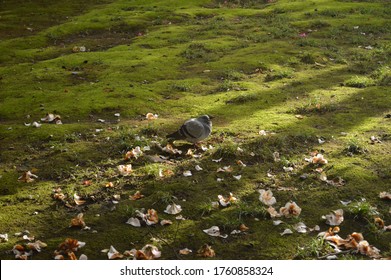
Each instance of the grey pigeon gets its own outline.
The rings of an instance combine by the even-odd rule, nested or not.
[[[212,123],[208,115],[204,115],[197,118],[192,118],[186,121],[179,129],[179,130],[171,134],[167,135],[167,138],[174,140],[185,140],[192,143],[196,143],[206,138],[211,134],[212,128]]]

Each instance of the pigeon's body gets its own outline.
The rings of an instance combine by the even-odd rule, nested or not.
[[[211,134],[212,128],[212,124],[208,115],[204,115],[197,118],[193,118],[188,120],[181,126],[179,130],[167,136],[167,138],[175,140],[185,140],[192,143],[196,143],[206,138]]]

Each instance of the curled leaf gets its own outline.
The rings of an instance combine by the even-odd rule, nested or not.
[[[140,191],[136,191],[135,194],[129,196],[129,199],[132,200],[138,200],[144,197],[144,195],[142,195]]]
[[[196,171],[201,171],[204,169],[202,168],[198,165],[196,165],[195,168]]]
[[[118,252],[113,246],[110,246],[110,249],[108,253],[107,252],[108,258],[109,260],[118,259],[122,259],[123,257],[123,255]]]
[[[319,164],[324,165],[328,163],[328,162],[324,157],[322,154],[317,154],[317,155],[312,157],[311,160],[312,163],[315,164]]]
[[[175,148],[172,148],[174,147],[170,144],[167,144],[163,149],[162,147],[162,151],[172,155],[177,155],[178,153],[178,155],[182,154],[182,151]]]
[[[48,247],[47,246],[47,244],[39,240],[36,241],[32,243],[27,243],[26,247],[32,250],[34,250],[38,252],[40,252],[42,248]]]
[[[127,152],[125,155],[125,160],[128,160],[133,158],[138,159],[141,155],[142,157],[143,152],[139,146],[136,147],[132,149],[133,150]]]
[[[276,203],[276,200],[271,190],[267,190],[261,189],[257,191],[260,193],[259,200],[263,203],[268,206],[270,206]]]
[[[86,201],[84,200],[79,196],[75,193],[74,196],[74,201],[76,204],[77,205],[82,205],[86,203]]]
[[[288,218],[291,217],[295,217],[299,216],[301,212],[301,208],[294,202],[287,202],[285,206],[280,208],[280,214],[283,215]]]
[[[169,205],[168,205],[164,211],[165,213],[175,215],[181,212],[182,210],[181,206],[174,203],[173,203]]]
[[[3,242],[8,242],[8,234],[6,233],[4,234],[0,234],[0,243]]]
[[[146,115],[146,119],[149,120],[154,120],[158,118],[158,114],[148,113]]]
[[[344,219],[343,215],[343,211],[342,209],[338,209],[338,210],[331,211],[329,214],[324,216],[323,218],[326,219],[326,224],[328,224],[332,226],[336,226],[341,224],[342,223]]]
[[[277,211],[274,207],[270,206],[269,207],[266,211],[270,214],[271,218],[281,217],[281,214],[277,212]]]
[[[192,176],[192,172],[189,170],[183,172],[183,176],[188,177]]]
[[[183,255],[187,255],[193,252],[191,251],[193,250],[186,248],[179,250],[179,254]]]
[[[32,171],[27,171],[23,173],[23,175],[18,178],[19,181],[26,182],[33,182],[37,177],[38,179],[38,176],[32,173],[30,172]]]
[[[147,213],[145,216],[145,221],[147,225],[150,225],[157,224],[159,220],[158,218],[157,211],[153,209],[149,209],[148,208]]]
[[[212,247],[207,244],[204,244],[197,252],[198,255],[202,257],[207,258],[215,257],[215,252],[212,248]]]
[[[71,220],[71,222],[70,226],[73,227],[78,227],[83,228],[87,225],[86,224],[83,217],[84,214],[83,213],[79,213],[76,217]]]
[[[203,232],[205,232],[207,234],[211,236],[218,237],[226,238],[228,236],[226,235],[221,235],[220,230],[218,226],[211,226],[213,227],[203,230]]]
[[[126,164],[128,165],[121,165],[117,166],[117,168],[122,176],[127,176],[131,175],[132,171],[133,173],[132,166],[131,164]]]
[[[387,192],[381,192],[379,195],[380,198],[383,199],[387,200],[391,200],[391,193]]]
[[[306,233],[307,231],[307,226],[302,222],[300,222],[296,224],[295,223],[294,228],[295,230],[300,233]]]
[[[221,206],[226,207],[232,203],[236,202],[237,200],[237,198],[232,195],[234,194],[230,193],[229,192],[229,197],[226,198],[221,195],[218,195],[219,202]]]
[[[141,224],[139,219],[132,217],[131,218],[130,217],[126,223],[127,224],[129,224],[135,227],[141,227]]]
[[[160,224],[163,226],[167,225],[171,225],[173,222],[171,220],[163,219],[165,220],[161,220]]]
[[[280,234],[281,236],[286,235],[293,234],[293,231],[290,229],[286,229],[281,233]]]

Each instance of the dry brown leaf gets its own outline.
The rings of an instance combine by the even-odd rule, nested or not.
[[[276,200],[271,190],[267,190],[261,189],[257,191],[260,193],[259,200],[264,204],[268,206],[270,206],[276,203]]]
[[[248,228],[245,224],[241,224],[239,227],[239,230],[242,232],[248,231],[249,230],[249,226]]]
[[[387,200],[391,200],[391,193],[387,192],[381,192],[379,195],[380,198],[383,199]]]
[[[283,215],[288,218],[291,217],[296,217],[300,215],[302,209],[294,202],[290,201],[292,202],[285,203],[287,204],[285,206],[280,208],[280,214]]]
[[[205,258],[211,258],[216,256],[215,252],[208,244],[204,244],[197,252],[198,255]]]
[[[76,205],[82,205],[86,203],[86,201],[80,198],[82,197],[78,196],[75,192],[74,197],[74,201]]]
[[[377,228],[382,229],[384,229],[385,225],[384,221],[379,217],[375,217],[374,222]]]
[[[71,220],[71,225],[69,226],[74,227],[78,227],[83,228],[87,225],[86,224],[83,217],[84,214],[83,213],[79,213],[76,217]]]
[[[142,195],[140,191],[136,191],[134,194],[129,196],[129,199],[132,200],[138,200],[144,197],[144,195]]]
[[[141,155],[142,157],[143,153],[140,147],[138,146],[132,149],[132,150],[127,152],[125,155],[125,160],[129,160],[133,158],[136,159],[138,159]]]
[[[343,222],[344,218],[343,215],[343,211],[342,209],[338,209],[338,210],[331,211],[328,215],[323,216],[322,218],[326,220],[326,224],[333,226],[335,226],[339,225]]]
[[[179,254],[182,255],[187,255],[193,252],[191,251],[193,250],[186,248],[179,250]]]
[[[234,194],[230,193],[229,192],[229,197],[226,198],[221,195],[218,195],[219,202],[221,206],[225,207],[237,201],[237,198],[232,195]]]
[[[157,211],[153,209],[148,209],[147,212],[145,221],[147,225],[150,225],[157,224],[159,220],[157,213]]]
[[[270,214],[271,218],[281,217],[281,214],[277,212],[275,208],[271,206],[269,206],[269,208],[267,210],[268,213]]]
[[[32,171],[27,171],[22,174],[24,175],[21,175],[18,179],[19,181],[26,182],[33,182],[37,177],[38,179],[38,176],[32,173],[30,172]]]
[[[126,164],[128,165],[119,165],[117,168],[122,176],[127,176],[131,175],[133,171],[132,166],[131,164]]]
[[[146,115],[146,119],[149,120],[154,120],[158,118],[158,114],[148,113]]]

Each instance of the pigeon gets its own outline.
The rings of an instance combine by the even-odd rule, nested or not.
[[[186,121],[179,129],[179,130],[173,133],[166,136],[168,139],[177,140],[185,140],[192,143],[196,143],[206,138],[211,134],[212,126],[211,117],[204,115],[197,118],[192,118]]]

